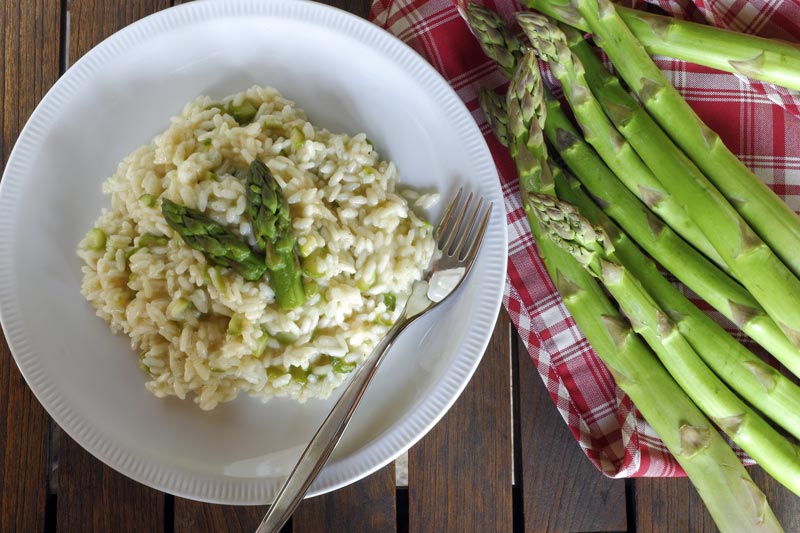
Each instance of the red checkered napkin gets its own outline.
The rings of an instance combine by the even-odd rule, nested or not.
[[[507,81],[483,54],[464,21],[455,0],[375,0],[370,17],[374,23],[393,33],[423,55],[450,83],[469,108],[487,140],[498,168],[505,200],[509,238],[509,262],[504,304],[553,400],[577,441],[593,464],[608,477],[660,476],[664,477],[684,475],[680,467],[598,359],[562,303],[540,259],[519,201],[515,170],[506,150],[494,140],[476,101],[480,87],[498,88]],[[680,61],[657,58],[660,67],[706,123],[713,128],[748,167],[784,198],[794,210],[800,211],[800,97],[791,91]],[[800,0],[652,0],[672,15],[746,32],[800,41]],[[508,19],[520,8],[515,0],[484,0],[485,4]],[[729,328],[722,317],[709,310],[709,314]]]

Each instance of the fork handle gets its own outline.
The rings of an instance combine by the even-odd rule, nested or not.
[[[323,467],[340,439],[356,408],[381,362],[399,334],[410,322],[401,317],[384,336],[361,366],[309,443],[299,460],[275,498],[267,513],[255,533],[277,533],[292,514]]]

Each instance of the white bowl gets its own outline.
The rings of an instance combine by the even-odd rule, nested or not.
[[[75,253],[76,245],[108,202],[100,187],[123,157],[164,129],[186,102],[201,94],[221,97],[257,84],[274,86],[306,111],[313,122],[336,132],[366,132],[383,157],[396,161],[403,183],[440,191],[446,200],[460,184],[485,196],[496,205],[481,254],[470,278],[455,297],[405,332],[384,363],[333,456],[309,492],[314,495],[348,484],[386,465],[423,436],[447,411],[468,382],[489,341],[500,305],[505,277],[507,241],[501,191],[491,156],[468,110],[434,69],[403,43],[366,21],[342,11],[316,3],[290,0],[224,1],[185,4],[145,18],[105,40],[74,65],[45,96],[20,135],[0,184],[0,319],[13,356],[35,395],[61,427],[83,447],[114,469],[151,487],[189,498],[219,503],[252,504],[269,502],[334,400],[300,403],[279,399],[264,404],[243,396],[207,414],[190,401],[156,399],[144,387],[144,380],[126,336],[115,336],[80,295],[81,263]]]

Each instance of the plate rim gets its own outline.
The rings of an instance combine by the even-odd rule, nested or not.
[[[100,68],[147,37],[184,26],[226,17],[252,16],[292,18],[338,32],[376,49],[382,56],[413,76],[425,89],[435,89],[437,103],[446,104],[442,112],[473,140],[483,156],[475,157],[484,167],[475,169],[475,174],[493,180],[493,200],[496,204],[493,226],[501,232],[502,242],[484,243],[484,252],[488,246],[501,249],[499,265],[499,287],[490,295],[485,292],[477,301],[485,304],[474,318],[487,324],[489,332],[472,347],[477,353],[455,379],[451,373],[445,374],[426,396],[426,403],[436,399],[435,409],[426,408],[399,418],[387,431],[348,457],[353,463],[374,451],[378,442],[392,436],[405,442],[358,469],[359,473],[330,480],[333,466],[343,468],[341,462],[326,466],[307,495],[312,496],[338,489],[365,477],[384,467],[419,441],[450,409],[471,379],[487,348],[501,307],[506,279],[508,234],[498,174],[484,137],[461,99],[448,83],[421,55],[395,36],[367,20],[335,7],[311,1],[277,0],[262,2],[255,0],[217,0],[213,2],[194,2],[167,8],[142,18],[104,39],[72,65],[44,95],[23,127],[9,155],[0,184],[0,208],[7,207],[21,194],[20,183],[25,179],[24,164],[27,155],[54,118],[54,107],[88,83]],[[160,491],[203,502],[238,505],[264,504],[270,500],[263,495],[264,478],[228,478],[223,481],[218,477],[171,466],[171,472],[164,472],[163,466],[137,456],[73,409],[63,397],[60,385],[49,377],[30,346],[15,290],[16,266],[13,256],[18,230],[8,224],[0,230],[0,321],[10,352],[28,387],[51,418],[86,451],[109,467],[138,482]],[[396,434],[403,426],[413,434],[409,439]],[[10,209],[7,217],[13,221],[18,211]],[[461,362],[457,352],[453,363]]]

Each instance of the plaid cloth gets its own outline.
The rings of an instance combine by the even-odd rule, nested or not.
[[[483,54],[460,14],[459,0],[376,0],[369,15],[373,22],[397,36],[421,54],[450,82],[480,125],[497,164],[505,200],[509,238],[508,276],[504,296],[505,306],[559,412],[591,462],[607,477],[680,476],[684,473],[650,426],[646,423],[594,353],[562,303],[540,259],[519,201],[515,170],[506,149],[494,140],[476,101],[479,87],[498,88],[507,81]],[[795,211],[800,210],[800,98],[792,91],[668,58],[657,58],[657,63],[700,116],[757,175],[781,194]],[[800,0],[650,0],[671,15],[759,35],[800,41]],[[484,4],[509,20],[519,7],[515,0],[484,0]],[[718,314],[699,301],[699,305],[745,343],[749,343]]]

